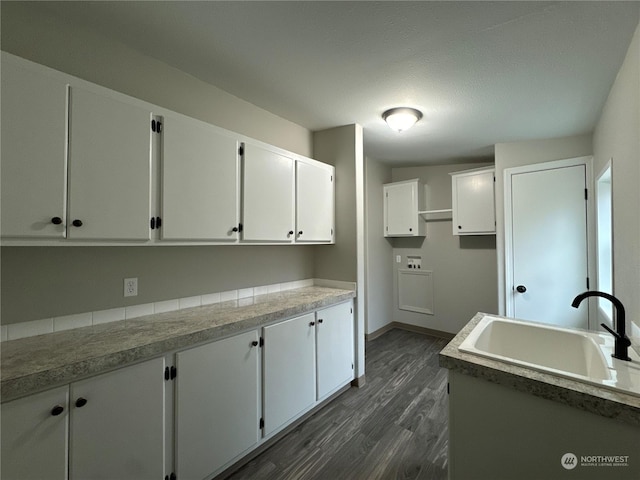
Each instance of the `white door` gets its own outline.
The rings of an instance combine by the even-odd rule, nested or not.
[[[510,209],[505,214],[509,217],[511,257],[510,282],[507,286],[506,299],[511,308],[506,314],[518,318],[571,327],[588,328],[588,308],[586,304],[577,309],[570,307],[574,297],[587,289],[587,232],[586,165],[580,164],[552,169],[540,164],[539,170],[508,174],[510,182]]]
[[[333,236],[334,218],[334,194],[333,171],[334,170],[298,161],[297,164],[296,187],[296,241],[303,242],[330,242]]]
[[[259,439],[260,394],[259,385],[260,374],[259,361],[258,331],[252,331],[176,354],[178,368],[176,400],[176,478],[195,479],[210,478],[213,473],[257,443]]]
[[[68,237],[73,239],[136,240],[148,240],[150,235],[151,153],[151,112],[145,108],[125,101],[73,87],[70,94],[69,192]]]
[[[44,479],[59,480],[67,480],[68,396],[68,387],[65,386],[2,404],[1,411],[2,424],[1,433],[1,479],[6,480],[40,480]]]
[[[299,414],[314,404],[316,397],[315,362],[315,314],[311,313],[300,317],[295,318],[264,328],[264,436],[267,436],[294,418]]]
[[[66,172],[67,84],[59,79],[46,73],[44,69],[25,64],[3,54],[2,58],[1,93],[1,213],[2,225],[1,232],[3,237],[42,237],[61,238],[65,236],[66,206]]]
[[[317,377],[317,396],[319,400],[343,386],[354,378],[354,330],[351,301],[320,310],[316,314]]]
[[[211,126],[198,121],[176,116],[165,116],[163,130],[162,187],[162,238],[174,240],[231,241],[238,239],[239,193],[239,180],[238,143],[236,139],[219,132]]]
[[[71,425],[69,462],[70,480],[115,480],[156,480],[164,477],[164,450],[165,446],[164,413],[164,358],[158,358],[75,383],[71,385]]]
[[[247,144],[244,149],[243,174],[243,239],[250,241],[292,242],[294,238],[294,160],[279,154],[251,144]]]

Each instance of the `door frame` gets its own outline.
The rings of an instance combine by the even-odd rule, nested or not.
[[[513,318],[515,309],[513,295],[509,294],[513,287],[513,241],[511,216],[512,210],[512,179],[514,175],[577,166],[585,166],[585,181],[588,192],[586,216],[587,224],[587,274],[589,278],[590,289],[595,289],[597,279],[595,267],[595,256],[594,189],[592,168],[593,160],[592,156],[577,157],[532,164],[504,169],[504,253],[505,271],[504,284],[505,316]],[[597,329],[597,317],[595,308],[590,301],[588,309],[588,328],[592,330]]]

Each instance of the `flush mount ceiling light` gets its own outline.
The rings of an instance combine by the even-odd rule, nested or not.
[[[417,109],[406,107],[400,107],[398,108],[393,108],[386,111],[382,114],[382,118],[384,119],[391,129],[399,132],[407,130],[413,126],[416,122],[422,118],[422,113]]]

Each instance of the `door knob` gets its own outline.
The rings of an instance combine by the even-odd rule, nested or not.
[[[516,287],[516,291],[520,293],[525,293],[527,290],[525,286],[523,285],[519,285]]]

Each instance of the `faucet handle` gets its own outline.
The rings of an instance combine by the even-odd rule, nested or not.
[[[604,323],[601,323],[601,326],[614,336],[617,340],[622,341],[627,347],[631,346],[631,342],[629,338],[626,335],[624,336],[619,335],[619,334]]]

